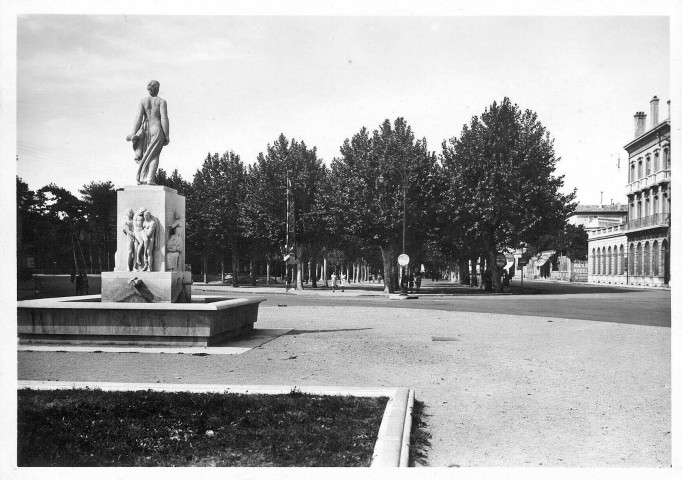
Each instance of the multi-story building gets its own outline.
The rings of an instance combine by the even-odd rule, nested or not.
[[[659,286],[670,285],[670,225],[671,187],[670,104],[668,100],[668,117],[659,122],[659,100],[655,95],[651,102],[651,116],[649,128],[646,128],[646,113],[640,112],[635,113],[635,138],[623,147],[628,153],[628,181],[626,192],[628,200],[627,221],[621,224],[588,232],[588,281],[594,283],[625,284],[643,286]]]
[[[577,226],[582,225],[584,229],[588,232],[599,229],[618,225],[626,221],[627,215],[627,206],[617,203],[608,205],[586,205],[578,204],[575,210],[568,216],[567,223]]]

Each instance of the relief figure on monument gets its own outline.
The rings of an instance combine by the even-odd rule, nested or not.
[[[144,264],[143,271],[154,271],[153,258],[154,260],[154,251],[159,249],[160,245],[158,222],[151,214],[149,211],[144,211],[143,218],[144,218],[143,225],[143,230],[146,238],[146,242],[144,246]]]
[[[126,236],[125,246],[126,244],[126,263],[125,263],[127,271],[133,271],[135,264],[135,236],[133,224],[133,219],[134,213],[132,209],[126,209],[123,222],[123,232]]]
[[[149,96],[141,100],[134,124],[132,133],[126,137],[126,141],[132,141],[135,154],[135,160],[138,164],[138,170],[136,178],[138,184],[156,185],[155,179],[159,161],[159,157],[163,146],[168,145],[170,141],[169,130],[169,122],[167,112],[167,104],[165,100],[157,96],[160,85],[158,81],[152,79],[147,86]]]
[[[181,235],[182,229],[179,216],[176,211],[174,214],[174,221],[172,225],[170,225],[168,233],[168,240],[166,246],[166,271],[177,271],[181,270],[180,258],[183,250],[183,240]]]
[[[133,223],[135,242],[135,270],[141,270],[144,268],[145,260],[145,251],[147,243],[147,238],[143,226],[145,209],[143,206],[135,215],[133,219]]]

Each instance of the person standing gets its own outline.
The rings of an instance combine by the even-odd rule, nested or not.
[[[157,96],[161,84],[155,80],[151,80],[147,86],[149,96],[141,100],[132,133],[126,137],[126,141],[132,141],[135,154],[135,160],[139,166],[136,178],[138,184],[156,185],[155,178],[158,167],[160,153],[163,147],[169,144],[170,140],[169,131],[169,122],[167,112],[167,104],[165,100]]]
[[[337,283],[337,277],[335,272],[332,272],[331,277],[332,286],[332,290],[334,293]]]
[[[341,289],[342,292],[345,292],[346,280],[346,276],[344,272],[342,271],[340,275]]]
[[[419,293],[422,281],[422,272],[420,271],[419,270],[416,274],[415,278],[416,288],[416,293]]]

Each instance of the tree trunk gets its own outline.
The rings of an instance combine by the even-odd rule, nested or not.
[[[304,268],[306,263],[306,259],[308,251],[305,244],[300,243],[296,243],[296,251],[297,261],[295,270],[296,272],[296,279],[295,286],[296,290],[303,291],[303,278]]]
[[[324,258],[323,259],[323,276],[324,286],[327,287],[328,287],[327,273],[327,261],[326,257]]]
[[[317,269],[318,271],[317,257],[313,257],[310,262],[311,266],[311,278],[312,288],[317,288]]]
[[[460,279],[459,283],[462,285],[468,285],[470,282],[470,272],[468,266],[468,259],[459,259],[458,261],[459,263]]]
[[[76,273],[79,273],[79,270],[77,260],[75,242],[73,236],[73,232],[71,235],[72,250],[75,268]],[[56,273],[58,272],[54,272],[52,273]]]
[[[270,262],[266,257],[266,285],[269,286],[270,284]]]
[[[386,246],[382,246],[381,249],[384,271],[383,281],[384,285],[384,293],[393,293],[396,288],[396,278],[395,280],[396,270],[395,265],[397,257],[397,248],[391,244]]]
[[[474,287],[478,286],[477,271],[476,267],[478,262],[478,256],[472,256],[469,260],[470,265],[468,266],[467,270],[470,271],[470,286],[474,286]]]
[[[503,293],[503,287],[501,281],[500,270],[496,263],[497,251],[496,246],[492,246],[494,247],[488,249],[488,257],[487,261],[488,265],[488,270],[492,277],[493,291],[499,293]]]
[[[232,253],[231,258],[232,262],[232,287],[239,287],[239,282],[238,278],[239,274],[239,255],[237,241],[232,242]]]

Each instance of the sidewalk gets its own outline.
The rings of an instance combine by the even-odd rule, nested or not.
[[[18,380],[210,384],[228,384],[411,388],[425,405],[427,429],[432,436],[427,466],[496,467],[540,466],[588,467],[667,467],[671,465],[670,388],[670,328],[567,319],[436,310],[326,306],[280,306],[266,302],[260,308],[256,329],[282,329],[280,337],[237,355],[183,355],[18,351]],[[353,291],[341,292],[321,291],[325,295],[342,295]]]

